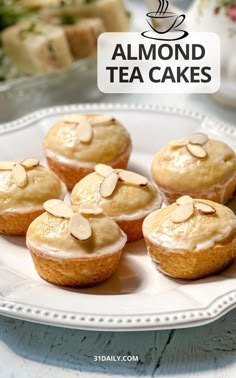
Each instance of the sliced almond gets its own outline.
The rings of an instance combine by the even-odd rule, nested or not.
[[[102,213],[103,212],[102,208],[96,205],[96,204],[89,203],[85,203],[81,205],[80,209],[80,213],[85,214],[90,214],[97,215]]]
[[[190,144],[189,142],[186,147],[188,151],[193,157],[200,158],[205,158],[207,155],[207,153],[205,149],[199,145]]]
[[[108,176],[104,178],[103,182],[101,184],[100,188],[100,192],[101,196],[105,198],[111,196],[114,191],[116,187],[118,180],[118,176],[116,172],[111,172]]]
[[[196,133],[192,135],[188,138],[190,144],[199,145],[204,145],[208,140],[208,136],[206,134],[202,133]]]
[[[79,136],[79,140],[82,142],[88,142],[92,139],[93,131],[91,124],[86,120],[84,118],[79,124],[77,128]]]
[[[92,234],[92,230],[90,224],[88,220],[78,213],[74,215],[73,215],[70,220],[69,223],[69,230],[71,235],[75,238],[82,241],[86,240],[90,238]]]
[[[97,164],[95,167],[95,172],[104,177],[106,177],[113,172],[113,168],[107,165],[103,164]]]
[[[195,202],[195,207],[201,215],[211,215],[216,213],[216,209],[212,206],[211,205],[200,202]]]
[[[64,121],[64,124],[68,125],[72,125],[73,127],[77,127],[79,124],[79,122],[71,121]]]
[[[120,180],[133,185],[142,186],[146,186],[148,182],[148,179],[145,177],[134,172],[127,171],[123,170],[118,173],[119,177]]]
[[[185,196],[179,197],[176,201],[177,205],[183,205],[189,203],[193,204],[193,200],[190,196],[186,195]]]
[[[186,204],[179,206],[176,207],[171,216],[172,221],[175,223],[179,223],[183,222],[187,220],[191,217],[194,212],[193,204],[191,203],[186,203]]]
[[[9,161],[4,161],[0,162],[0,170],[6,171],[11,170],[12,170],[12,169],[16,163],[17,162]]]
[[[31,158],[24,160],[21,164],[26,168],[33,168],[39,165],[39,160],[35,158]]]
[[[181,138],[181,139],[170,141],[169,144],[171,147],[181,147],[185,146],[188,142],[188,139],[186,138]]]
[[[56,217],[68,219],[74,214],[72,209],[69,205],[62,201],[57,199],[53,199],[46,201],[43,206],[46,211],[50,214]]]
[[[12,170],[12,174],[14,182],[17,186],[21,188],[25,186],[26,185],[28,180],[27,175],[27,174],[24,168],[21,164],[17,163],[13,166]]]
[[[73,115],[68,115],[63,118],[64,123],[71,124],[77,124],[81,122],[81,120],[84,120],[85,118],[85,116],[78,114],[71,114]]]
[[[108,125],[112,123],[113,122],[115,122],[115,118],[111,117],[113,116],[107,115],[98,115],[96,116],[91,119],[91,123],[94,125]]]

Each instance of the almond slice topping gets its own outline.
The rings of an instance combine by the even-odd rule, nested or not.
[[[39,160],[35,158],[29,158],[25,160],[21,163],[25,168],[33,168],[39,165]]]
[[[193,200],[190,196],[186,195],[185,196],[179,197],[176,201],[177,205],[181,206],[182,205],[189,203],[193,204]]]
[[[196,133],[192,135],[188,138],[189,143],[195,145],[204,145],[208,140],[208,136],[206,134],[202,133]]]
[[[101,196],[105,198],[111,196],[114,191],[116,187],[118,180],[118,175],[117,173],[113,171],[108,176],[104,178],[103,182],[101,184],[100,188],[100,192]]]
[[[181,147],[185,146],[188,142],[188,139],[186,138],[181,138],[181,139],[170,141],[169,143],[171,147]]]
[[[191,203],[186,203],[186,204],[179,206],[176,207],[171,216],[172,221],[175,223],[179,223],[183,222],[187,220],[191,217],[194,212],[193,204]]]
[[[69,219],[74,213],[73,214],[73,209],[67,204],[64,202],[60,200],[55,199],[51,199],[51,200],[46,201],[43,206],[46,211],[47,212],[52,215],[56,217],[61,218]]]
[[[91,139],[93,134],[93,130],[91,125],[88,121],[84,119],[79,124],[77,128],[79,136],[79,140],[82,142],[89,142]]]
[[[4,161],[0,162],[0,170],[6,171],[11,170],[12,170],[12,169],[16,163],[17,162],[9,161]]]
[[[69,230],[71,235],[75,238],[82,241],[86,240],[90,238],[92,234],[92,230],[89,221],[80,214],[78,213],[74,215],[73,215],[70,220],[69,223]]]
[[[201,215],[211,215],[216,213],[216,209],[212,206],[201,202],[195,202],[195,207]]]
[[[76,114],[71,114],[73,115],[68,115],[63,118],[64,123],[71,124],[77,124],[86,118],[82,115]]]
[[[103,212],[102,208],[96,205],[96,204],[89,203],[85,203],[81,205],[80,209],[80,213],[85,214],[90,214],[97,215],[102,213]]]
[[[107,125],[111,123],[111,122],[115,122],[115,118],[111,117],[113,116],[107,115],[97,115],[99,116],[95,116],[92,120],[91,118],[91,123],[94,125]]]
[[[97,164],[95,167],[95,172],[104,177],[106,177],[113,172],[113,168],[107,165],[103,164]]]
[[[12,170],[12,174],[14,182],[18,187],[22,188],[26,185],[28,180],[27,175],[27,174],[24,168],[21,164],[17,163],[13,166]]]
[[[196,144],[196,145],[188,143],[186,147],[188,151],[193,157],[200,158],[205,158],[207,155],[207,153],[205,149],[199,145]]]
[[[148,182],[148,179],[145,177],[134,172],[127,171],[123,170],[124,171],[119,171],[118,175],[120,180],[130,184],[141,186],[146,186]]]

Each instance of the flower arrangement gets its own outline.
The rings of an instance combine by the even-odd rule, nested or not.
[[[216,0],[216,4],[213,9],[215,15],[217,15],[222,12],[224,12],[225,16],[229,18],[232,22],[236,22],[236,0]],[[200,12],[202,13],[203,8],[209,3],[209,0],[201,0],[200,3]]]
[[[216,7],[214,8],[214,12],[216,15],[223,11],[227,17],[233,21],[234,22],[236,22],[236,1],[234,0],[218,0],[217,3]]]
[[[227,13],[229,18],[234,22],[236,22],[236,5],[230,5],[228,8],[228,13]]]

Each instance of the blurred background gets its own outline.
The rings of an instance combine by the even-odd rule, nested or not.
[[[212,31],[217,33],[221,39],[222,79],[220,91],[212,95],[186,94],[172,95],[106,95],[97,90],[96,77],[96,41],[100,34],[106,31],[143,31],[147,27],[146,20],[146,14],[148,10],[157,10],[158,0],[5,0],[0,0],[0,31],[1,35],[0,56],[0,122],[10,121],[28,113],[44,107],[63,104],[83,102],[106,102],[152,104],[185,108],[204,112],[231,123],[236,122],[236,0],[177,0],[169,1],[169,11],[186,14],[186,28],[193,31]]]

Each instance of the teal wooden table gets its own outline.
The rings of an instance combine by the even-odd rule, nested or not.
[[[200,327],[186,329],[150,332],[116,333],[109,332],[105,333],[65,329],[24,322],[0,316],[0,378],[62,378],[73,377],[88,378],[97,377],[136,377],[213,378],[235,378],[236,374],[236,309],[212,324]],[[108,356],[116,359],[120,356],[138,356],[138,361],[94,361],[94,356]]]

